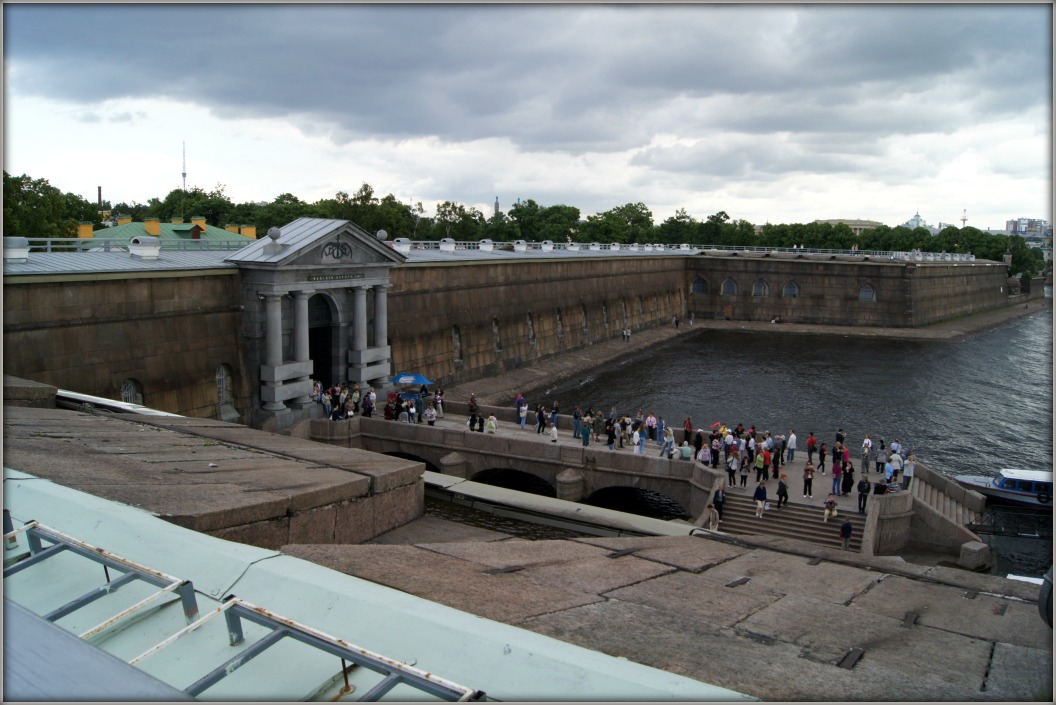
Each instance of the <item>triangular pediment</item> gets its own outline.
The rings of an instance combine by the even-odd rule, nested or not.
[[[230,256],[228,260],[246,267],[317,267],[324,268],[358,266],[392,266],[406,261],[406,257],[394,249],[389,242],[381,241],[350,221],[312,218],[300,218],[280,228],[278,238],[266,236]]]

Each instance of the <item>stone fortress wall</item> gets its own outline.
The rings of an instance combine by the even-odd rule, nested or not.
[[[746,253],[691,255],[532,259],[462,263],[408,263],[391,269],[388,319],[393,372],[419,372],[444,386],[497,374],[620,336],[623,328],[637,330],[670,325],[673,316],[758,321],[780,317],[783,322],[915,327],[1009,304],[1005,267],[1001,263],[864,261],[861,257]],[[120,399],[122,381],[133,378],[141,385],[146,406],[190,416],[220,418],[216,372],[222,364],[231,369],[233,402],[246,424],[254,399],[247,351],[255,335],[244,306],[240,269],[204,271],[24,279],[4,277],[4,372],[87,394]],[[736,294],[722,296],[724,280],[736,283]],[[875,301],[861,300],[862,286],[873,287]],[[794,283],[797,296],[785,296],[788,282]],[[293,346],[286,330],[283,348]],[[762,280],[766,296],[754,290]]]

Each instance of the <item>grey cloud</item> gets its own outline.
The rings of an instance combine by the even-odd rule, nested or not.
[[[309,132],[326,131],[338,144],[366,136],[397,139],[426,135],[456,141],[505,136],[524,149],[576,152],[625,150],[645,144],[660,131],[823,132],[887,134],[948,129],[1051,102],[1051,8],[1040,6],[544,6],[6,5],[5,10],[5,58],[13,68],[11,83],[19,92],[92,104],[103,98],[163,96],[204,105],[222,117],[283,117]],[[707,113],[679,123],[666,110],[680,99],[709,101],[726,96],[738,111]],[[937,87],[970,85],[955,111],[935,97]],[[921,96],[918,112],[883,105],[909,93]]]

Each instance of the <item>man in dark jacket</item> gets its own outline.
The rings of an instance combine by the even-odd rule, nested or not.
[[[872,490],[872,486],[868,479],[863,476],[859,481],[857,486],[858,496],[858,509],[859,513],[865,513],[866,509],[867,501],[869,495]]]

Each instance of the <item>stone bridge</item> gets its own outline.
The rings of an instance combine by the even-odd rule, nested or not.
[[[563,430],[560,442],[551,444],[549,437],[522,431],[511,423],[504,424],[504,431],[494,435],[470,431],[464,426],[465,416],[446,418],[433,427],[423,424],[411,424],[361,417],[336,422],[313,418],[308,433],[311,440],[419,460],[430,469],[445,474],[473,480],[490,471],[515,471],[539,478],[549,485],[558,499],[580,501],[608,488],[633,488],[657,493],[679,504],[688,515],[698,516],[703,510],[716,473],[701,467],[696,463],[657,457],[657,449],[650,443],[645,455],[635,455],[628,449],[612,452],[603,444],[582,445],[571,440],[568,429]]]

